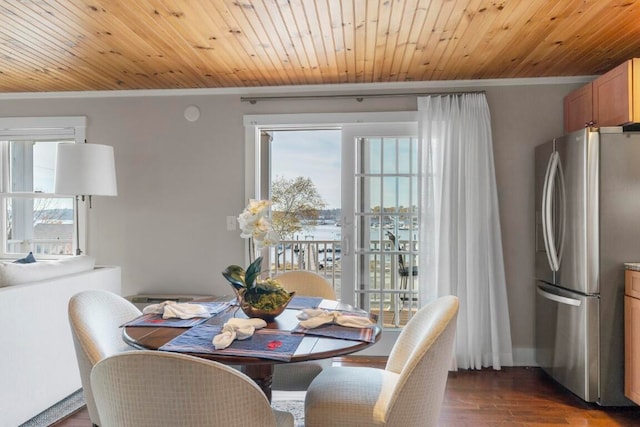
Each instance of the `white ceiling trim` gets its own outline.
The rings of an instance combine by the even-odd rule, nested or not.
[[[365,93],[372,90],[378,93],[385,90],[402,91],[421,91],[433,89],[481,88],[507,86],[552,85],[587,83],[598,76],[572,76],[570,77],[548,77],[501,79],[453,80],[410,82],[338,84],[253,87],[223,88],[165,89],[93,91],[45,92],[28,92],[0,93],[0,100],[39,99],[76,98],[108,98],[133,97],[186,96],[221,95],[250,95],[254,96],[271,94],[322,93],[339,93],[350,92]]]

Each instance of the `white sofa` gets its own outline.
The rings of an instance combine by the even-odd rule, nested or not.
[[[0,263],[0,324],[3,330],[0,336],[0,427],[15,427],[23,423],[81,388],[79,372],[67,314],[68,303],[71,296],[81,291],[91,289],[102,289],[121,294],[121,272],[119,266],[94,266],[96,261],[88,257],[74,257],[69,261],[39,262],[32,264],[21,264]]]

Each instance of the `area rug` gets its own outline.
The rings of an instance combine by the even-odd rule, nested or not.
[[[46,427],[51,425],[77,410],[85,405],[85,401],[81,389],[74,393],[36,416],[19,427]]]
[[[274,400],[272,403],[272,408],[282,411],[290,412],[294,417],[294,423],[295,427],[304,427],[304,400],[286,400],[280,401]]]
[[[85,401],[81,389],[36,416],[19,427],[47,427],[69,415],[85,405]],[[278,392],[274,392],[276,398],[272,403],[272,408],[282,411],[290,412],[294,417],[294,423],[295,427],[304,427],[304,400],[280,400],[278,397]],[[297,393],[300,395],[304,396],[304,393]]]

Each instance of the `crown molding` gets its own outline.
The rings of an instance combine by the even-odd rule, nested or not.
[[[412,82],[362,83],[311,85],[216,88],[171,89],[120,90],[92,91],[44,92],[22,92],[0,93],[0,100],[43,99],[109,98],[132,97],[159,97],[229,95],[250,96],[277,94],[305,94],[357,92],[362,93],[369,91],[401,90],[412,91],[422,91],[432,89],[451,89],[474,88],[479,89],[491,87],[576,84],[587,83],[598,76],[572,76],[570,77],[547,77],[525,78],[495,79],[455,80]]]

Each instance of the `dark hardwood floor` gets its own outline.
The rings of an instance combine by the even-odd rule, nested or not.
[[[450,373],[441,412],[439,426],[444,427],[482,427],[499,426],[503,427],[596,426],[606,427],[623,426],[640,426],[640,407],[620,408],[605,408],[585,403],[550,379],[539,368],[523,368],[517,367],[500,370],[464,371]],[[385,358],[346,357],[334,360],[334,365],[384,367]],[[53,425],[57,427],[91,427],[86,407]]]

